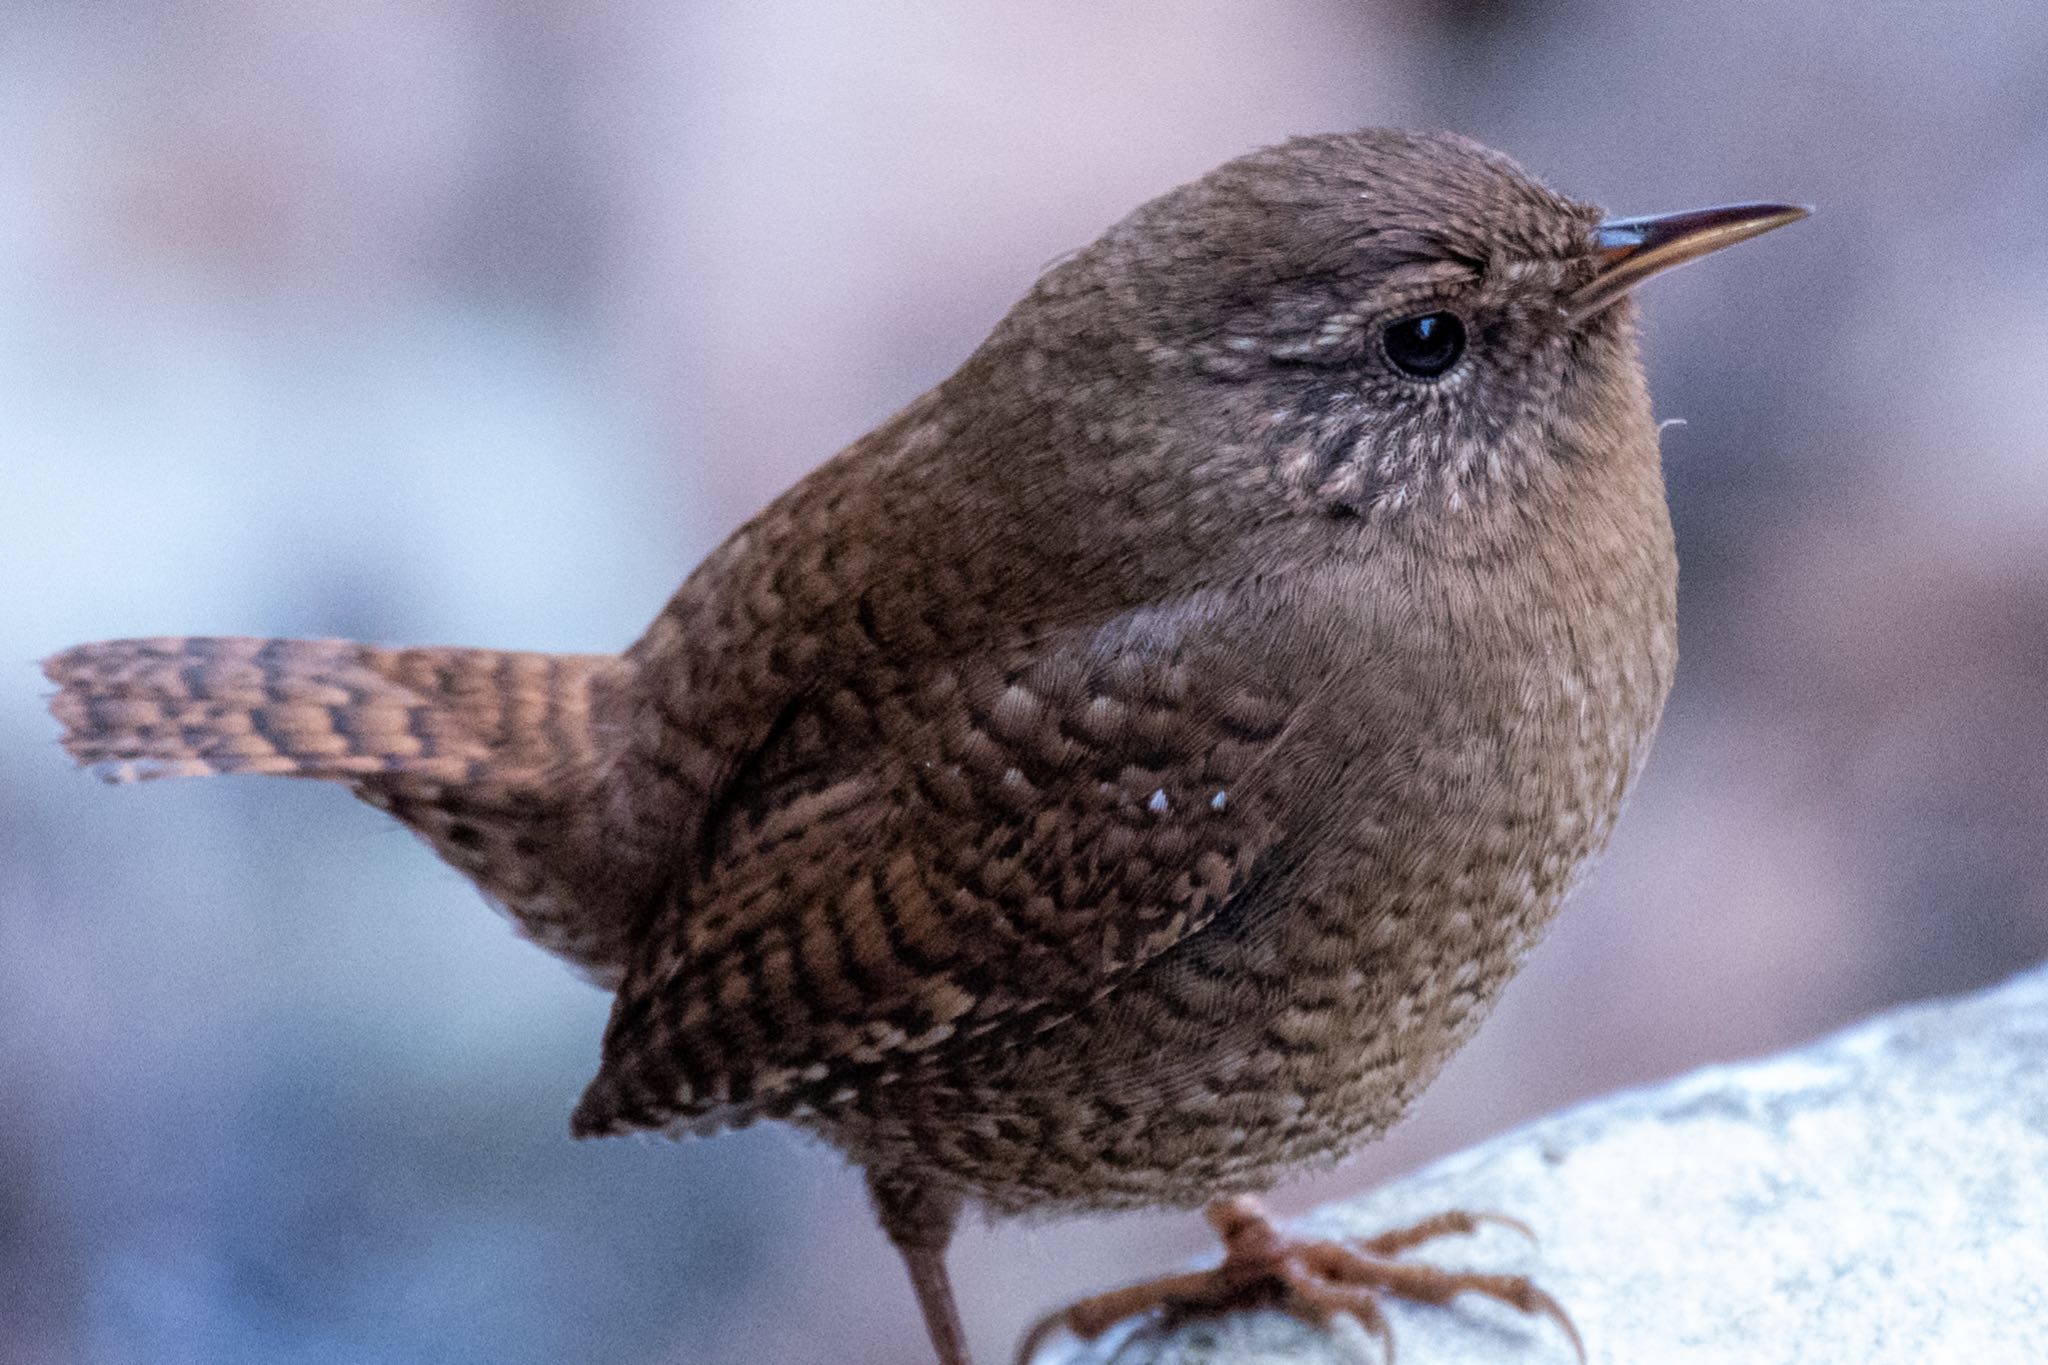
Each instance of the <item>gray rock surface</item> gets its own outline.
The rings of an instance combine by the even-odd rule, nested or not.
[[[1300,1231],[1367,1235],[1451,1207],[1510,1212],[1538,1229],[1539,1247],[1499,1228],[1425,1247],[1417,1256],[1443,1266],[1528,1274],[1567,1305],[1585,1338],[1590,1361],[1656,1365],[1816,1361],[1860,1365],[2048,1361],[2048,968],[1978,995],[1902,1009],[1800,1050],[1606,1098],[1524,1127],[1297,1225]],[[1360,1332],[1325,1333],[1273,1312],[1249,1312],[1225,1319],[1116,1334],[1091,1347],[1064,1340],[1039,1354],[1040,1365],[1319,1365],[1380,1359],[1377,1345]],[[1395,1303],[1389,1310],[1401,1365],[1567,1365],[1575,1357],[1557,1327],[1464,1295],[1447,1310]]]

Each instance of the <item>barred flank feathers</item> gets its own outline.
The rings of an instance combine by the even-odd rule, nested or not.
[[[214,774],[265,774],[338,781],[406,824],[503,906],[535,941],[605,980],[622,967],[615,933],[585,921],[553,858],[564,824],[563,798],[572,799],[595,762],[589,713],[593,683],[624,665],[615,657],[446,648],[389,649],[351,641],[188,637],[112,641],[75,647],[44,661],[44,674],[59,687],[50,709],[64,727],[63,745],[78,762],[113,782]]]

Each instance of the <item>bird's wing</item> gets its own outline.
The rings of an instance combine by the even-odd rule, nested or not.
[[[665,1126],[701,1130],[789,1112],[1007,1026],[1048,1023],[1105,993],[1136,968],[1210,921],[1273,847],[1288,798],[1272,756],[1288,735],[1295,705],[1257,684],[1242,647],[1204,657],[1150,612],[1031,651],[926,668],[914,678],[843,684],[792,712],[722,810],[710,858],[651,927],[614,1006],[601,1071],[576,1113],[583,1135]]]

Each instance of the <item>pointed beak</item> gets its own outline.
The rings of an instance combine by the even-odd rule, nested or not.
[[[1608,220],[1593,232],[1593,255],[1597,263],[1597,275],[1568,298],[1564,310],[1568,319],[1577,325],[1608,307],[1650,276],[1806,217],[1811,210],[1799,206],[1765,203],[1732,205],[1665,215]]]

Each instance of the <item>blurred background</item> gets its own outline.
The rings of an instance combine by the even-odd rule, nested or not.
[[[0,1],[0,1362],[902,1362],[927,1358],[902,1274],[835,1155],[773,1128],[704,1143],[570,1143],[564,1120],[595,1060],[606,1001],[514,935],[407,835],[336,790],[234,780],[109,791],[67,769],[32,661],[75,641],[156,632],[318,635],[579,650],[623,647],[702,554],[778,490],[954,367],[1045,264],[1156,192],[1282,135],[1376,123],[1459,129],[1505,149],[1563,190],[1633,213],[1770,197],[1818,204],[1813,221],[1646,289],[1646,345],[1664,440],[1684,566],[1683,665],[1657,752],[1608,855],[1481,1034],[1391,1138],[1276,1201],[1302,1210],[1580,1097],[1796,1042],[1893,1002],[1986,984],[2048,953],[2048,203],[2048,6],[1815,0],[1047,3],[369,0],[315,7],[233,0]],[[1020,1324],[1059,1298],[1163,1268],[1204,1246],[1199,1219],[1162,1215],[967,1231],[954,1267],[977,1350],[1004,1360]]]

